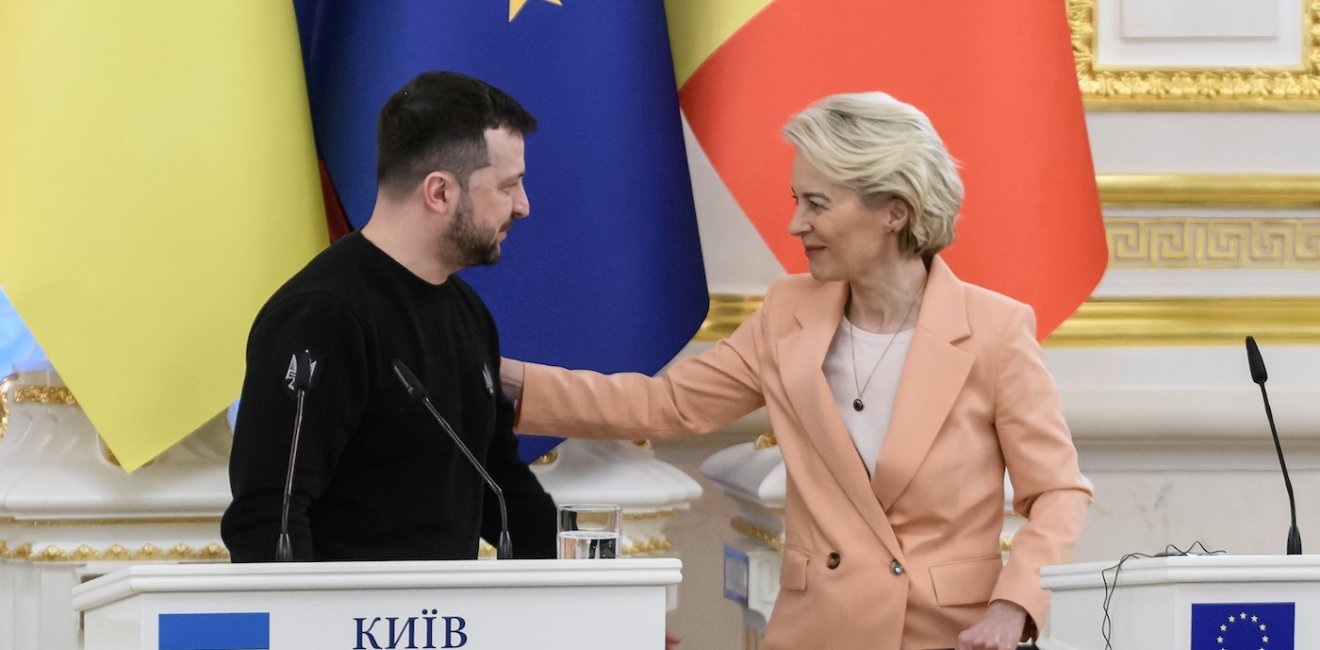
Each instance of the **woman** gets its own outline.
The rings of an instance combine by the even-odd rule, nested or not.
[[[1047,614],[1048,596],[1039,586],[1038,568],[1070,560],[1092,494],[1081,476],[1054,382],[1042,362],[1030,307],[958,280],[937,254],[952,242],[963,191],[954,163],[923,113],[880,92],[829,96],[792,118],[782,132],[796,148],[791,180],[796,207],[788,229],[803,242],[811,276],[789,276],[770,286],[763,306],[728,338],[700,356],[681,359],[656,379],[636,374],[607,375],[506,361],[503,373],[511,393],[521,392],[519,430],[555,435],[612,438],[666,438],[713,430],[765,404],[787,468],[786,535],[779,596],[765,637],[765,648],[1009,649],[1033,635]],[[1000,558],[1004,470],[1014,485],[1015,508],[1029,520],[1016,536],[1006,565]]]

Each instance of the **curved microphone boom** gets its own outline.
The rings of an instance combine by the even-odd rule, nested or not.
[[[1245,340],[1249,366],[1253,382],[1260,386],[1266,413],[1282,472],[1289,500],[1291,516],[1291,523],[1287,543],[1287,555],[1302,555],[1302,547],[1299,530],[1297,526],[1297,518],[1293,487],[1290,480],[1265,386],[1268,377],[1264,362],[1254,337],[1248,335]]]
[[[512,548],[508,525],[505,499],[501,489],[462,441],[454,430],[433,405],[425,388],[408,367],[396,358],[392,366],[395,374],[404,387],[409,397],[422,403],[495,494],[500,509],[501,525],[500,537],[497,546],[497,559],[512,559]]]
[[[292,356],[285,377],[285,389],[297,401],[281,510],[280,531],[277,543],[276,561],[292,561],[292,550],[288,523],[294,474],[306,393],[310,390],[316,377],[316,370],[318,362],[310,350],[305,349],[301,352]]]

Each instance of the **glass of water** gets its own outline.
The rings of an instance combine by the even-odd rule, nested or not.
[[[558,507],[558,558],[563,559],[613,559],[618,557],[620,538],[621,509],[619,505],[599,504],[569,504]]]

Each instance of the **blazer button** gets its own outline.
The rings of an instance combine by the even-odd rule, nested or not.
[[[827,564],[826,562],[827,568],[832,570],[837,568],[841,562],[841,555],[837,552],[832,552],[828,555]]]
[[[891,563],[890,568],[892,574],[896,576],[900,576],[905,573],[905,569],[898,560],[894,559]]]

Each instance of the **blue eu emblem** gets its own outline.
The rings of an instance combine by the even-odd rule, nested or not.
[[[1191,650],[1294,650],[1295,604],[1291,602],[1279,603],[1225,603],[1192,605],[1192,621]]]
[[[158,650],[270,650],[270,614],[266,612],[244,612],[240,613],[161,613],[158,618]]]

